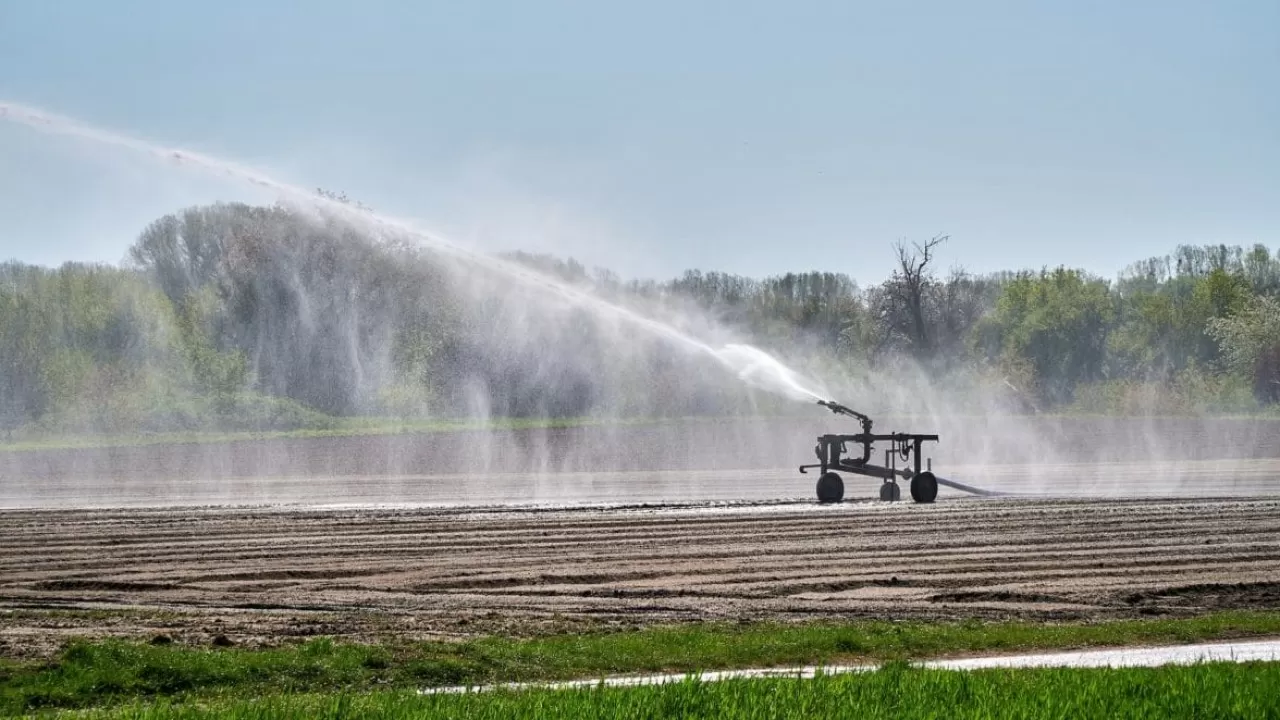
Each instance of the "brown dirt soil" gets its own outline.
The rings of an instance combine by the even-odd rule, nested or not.
[[[462,637],[486,632],[519,635],[676,622],[880,618],[983,618],[1082,619],[1193,614],[1229,608],[1280,608],[1280,499],[953,500],[932,505],[855,503],[824,507],[809,503],[644,509],[382,510],[190,509],[23,510],[0,514],[0,656],[44,656],[71,636],[115,636],[206,644],[221,636],[240,645],[272,644],[321,634],[353,639]]]

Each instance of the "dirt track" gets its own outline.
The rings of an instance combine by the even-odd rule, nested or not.
[[[529,633],[605,625],[626,627],[667,621],[865,617],[1032,617],[1077,618],[1197,613],[1218,608],[1280,606],[1280,499],[1078,501],[958,500],[927,506],[865,502],[826,507],[808,503],[712,508],[554,511],[352,510],[348,511],[216,510],[17,511],[0,514],[0,605],[14,610],[0,615],[0,650],[9,655],[43,653],[70,634],[168,635],[184,642],[208,642],[217,635],[252,644],[318,634],[427,637],[495,631]],[[65,614],[54,609],[101,610]]]

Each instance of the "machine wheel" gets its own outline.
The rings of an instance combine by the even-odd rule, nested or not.
[[[826,472],[819,477],[816,488],[817,497],[820,503],[830,503],[839,502],[842,500],[844,489],[843,482],[840,476],[834,472]]]
[[[895,482],[885,481],[880,488],[880,499],[883,501],[899,501],[901,493],[900,488]]]
[[[910,492],[913,499],[916,503],[932,503],[936,499],[938,488],[936,476],[932,472],[926,471],[914,476],[911,481]]]

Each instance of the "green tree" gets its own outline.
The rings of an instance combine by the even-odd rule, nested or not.
[[[1006,284],[997,302],[994,314],[987,319],[977,334],[979,344],[1002,363],[1012,367],[1029,366],[1035,386],[1042,398],[1055,402],[1069,402],[1077,384],[1102,379],[1107,338],[1114,312],[1108,284],[1100,279],[1088,277],[1081,271],[1059,268],[1034,275],[1025,274]]]
[[[42,364],[49,356],[51,338],[45,331],[45,323],[32,299],[9,289],[0,288],[0,428],[8,433],[32,420],[38,420],[47,410],[50,402],[49,393],[41,370]]]
[[[1219,346],[1204,331],[1212,318],[1228,317],[1243,307],[1253,295],[1250,284],[1242,270],[1229,271],[1224,267],[1214,267],[1202,273],[1182,274],[1157,280],[1154,274],[1124,277],[1118,285],[1116,327],[1109,340],[1108,370],[1111,376],[1165,382],[1192,367],[1212,367],[1219,359]]]
[[[1229,370],[1251,381],[1255,395],[1261,402],[1272,403],[1280,402],[1280,298],[1272,296],[1260,296],[1252,299],[1245,308],[1231,315],[1210,320],[1207,329],[1208,334],[1220,345],[1224,364]]]

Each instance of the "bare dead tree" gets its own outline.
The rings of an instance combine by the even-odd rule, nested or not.
[[[910,250],[902,240],[894,244],[898,259],[898,266],[889,280],[882,286],[878,304],[880,324],[885,331],[880,343],[881,348],[890,345],[896,337],[918,358],[931,356],[935,350],[934,339],[929,331],[927,295],[935,281],[930,268],[935,248],[947,240],[950,236],[936,236],[923,244],[913,243]]]

